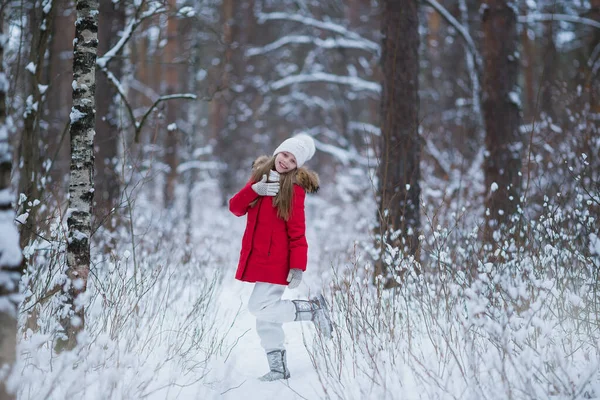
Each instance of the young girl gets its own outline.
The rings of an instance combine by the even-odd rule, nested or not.
[[[266,353],[270,371],[259,379],[266,381],[289,378],[290,374],[287,365],[282,323],[294,321],[313,321],[319,332],[327,338],[331,337],[332,327],[323,297],[319,296],[308,301],[296,300],[281,300],[286,287],[293,289],[299,286],[306,268],[308,247],[305,235],[305,219],[304,204],[306,193],[315,193],[319,187],[318,175],[302,167],[315,153],[314,139],[307,135],[301,134],[284,141],[274,152],[272,157],[262,156],[254,162],[250,181],[229,202],[230,211],[237,216],[247,215],[247,223],[235,279],[256,283],[248,303],[249,310],[256,318],[256,329]]]

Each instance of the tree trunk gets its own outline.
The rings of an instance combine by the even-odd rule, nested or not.
[[[529,31],[534,32],[528,25],[524,25],[521,34],[521,43],[524,55],[524,60],[523,64],[524,68],[525,106],[524,108],[525,120],[529,123],[535,119],[536,115],[535,80],[535,43],[529,36]]]
[[[236,159],[231,149],[233,148],[227,134],[227,122],[230,106],[232,102],[232,96],[228,91],[216,94],[211,106],[211,125],[212,129],[211,136],[215,139],[217,152],[223,161],[227,163],[227,167],[220,171],[221,193],[221,202],[224,207],[227,203],[230,195],[234,189],[235,185],[234,180],[235,166],[229,163]],[[229,88],[232,83],[231,71],[233,68],[233,51],[232,46],[233,40],[234,18],[234,9],[233,0],[222,0],[221,20],[223,28],[223,42],[226,47],[223,56],[223,67],[220,78],[220,86]]]
[[[600,41],[600,30],[595,29],[589,37],[588,47],[586,52],[588,55],[589,72],[587,73],[585,86],[586,90],[589,94],[590,111],[589,126],[590,135],[598,135],[600,128]],[[600,22],[600,0],[591,0],[591,10],[587,18]]]
[[[419,49],[418,16],[418,0],[383,0],[381,4],[382,26],[382,56],[381,61],[383,73],[381,109],[381,121],[380,162],[378,170],[379,185],[378,189],[379,205],[379,234],[382,241],[402,251],[397,257],[401,257],[407,253],[418,258],[420,221],[420,209],[419,205],[420,191],[419,183],[420,177],[420,143],[418,129],[419,98],[418,93]],[[397,283],[391,279],[391,272],[380,258],[374,276],[383,275],[387,287]],[[381,243],[381,258],[386,250],[385,244]]]
[[[69,184],[69,206],[70,214],[67,220],[69,230],[67,250],[67,275],[68,281],[65,285],[67,302],[70,308],[68,315],[61,320],[65,334],[57,340],[57,349],[73,349],[77,342],[76,335],[84,329],[84,306],[74,304],[77,297],[86,290],[90,261],[91,218],[94,188],[93,182],[94,170],[94,157],[93,148],[95,113],[95,77],[98,42],[97,38],[98,22],[98,0],[76,0],[77,16],[73,71],[74,75],[73,104],[70,129],[71,141],[71,174]]]
[[[545,42],[542,55],[543,57],[543,70],[541,74],[540,85],[541,90],[540,99],[540,110],[552,118],[556,118],[557,114],[554,107],[557,96],[556,92],[561,92],[557,88],[556,78],[557,74],[557,66],[559,57],[554,40],[554,31],[553,22],[544,22],[544,29],[545,32],[544,37]]]
[[[96,126],[97,132],[95,145],[96,149],[95,166],[95,203],[94,207],[95,225],[102,225],[111,230],[114,228],[111,216],[111,210],[118,205],[120,190],[119,180],[115,168],[118,151],[119,126],[117,112],[117,106],[114,101],[117,93],[113,85],[108,80],[103,72],[99,70],[97,71],[96,108],[97,115]],[[111,0],[100,0],[98,40],[98,55],[102,56],[120,40],[119,34],[125,27],[125,5],[121,3],[115,3]],[[121,80],[123,63],[121,57],[115,57],[110,64],[110,70],[117,79]]]
[[[482,15],[484,71],[483,88],[483,109],[486,132],[486,147],[487,153],[484,163],[484,168],[486,193],[485,204],[486,211],[484,237],[487,243],[493,243],[494,232],[509,223],[511,217],[518,209],[521,179],[520,175],[522,144],[519,132],[520,118],[520,93],[517,83],[519,62],[517,51],[518,36],[516,27],[517,17],[508,0],[486,0],[486,6]]]
[[[176,124],[180,105],[180,101],[176,100],[170,100],[166,105],[166,122],[169,127],[167,130],[165,140],[165,163],[169,168],[165,181],[164,196],[164,204],[165,208],[169,209],[173,207],[175,199],[175,192],[178,176],[177,172],[178,160],[178,137],[180,133],[178,128],[173,129],[171,124]],[[167,22],[167,43],[165,47],[165,60],[166,66],[165,70],[167,91],[170,95],[179,91],[179,83],[177,59],[180,53],[180,43],[181,39],[178,35],[178,17],[172,15]],[[169,0],[169,4],[172,9],[176,9],[176,0]]]
[[[49,175],[50,191],[57,194],[57,198],[65,198],[66,179],[68,178],[69,165],[68,120],[72,98],[72,51],[75,26],[75,13],[69,0],[55,0],[55,13],[48,53],[48,82],[50,82],[46,95],[51,100],[46,104],[48,128],[46,132],[42,131],[42,137],[48,157],[53,161]]]
[[[4,70],[4,40],[0,40],[0,231],[2,235],[0,242],[0,303],[4,306],[0,307],[0,370],[6,366],[10,369],[16,360],[17,314],[18,303],[16,301],[21,273],[21,255],[18,232],[14,223],[15,216],[11,202],[12,197],[10,188],[11,184],[11,176],[12,158],[8,135],[8,129],[6,121],[6,98],[9,83]],[[14,393],[10,393],[4,382],[0,381],[0,400],[8,400],[16,398]],[[0,36],[4,36],[4,11],[0,7]]]
[[[46,10],[43,4],[35,4],[30,11],[29,22],[32,33],[31,49],[29,54],[27,96],[26,107],[20,146],[20,158],[23,164],[20,171],[19,192],[25,194],[27,199],[20,207],[19,214],[28,213],[28,217],[21,227],[20,247],[24,248],[30,244],[35,235],[37,215],[36,207],[29,206],[29,202],[40,199],[42,193],[40,180],[41,176],[40,137],[40,120],[42,112],[44,93],[39,89],[42,82],[42,72],[44,68],[45,55],[49,42],[49,38],[54,11],[54,2],[50,2],[51,8]],[[41,24],[46,26],[45,30],[37,29]]]

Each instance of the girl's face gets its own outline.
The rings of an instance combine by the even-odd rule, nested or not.
[[[289,172],[293,170],[297,167],[297,163],[294,155],[288,152],[284,151],[277,154],[275,160],[275,167],[277,172],[281,174]]]

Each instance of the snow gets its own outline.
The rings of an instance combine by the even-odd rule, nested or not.
[[[0,92],[7,92],[9,88],[9,83],[5,72],[0,72]]]
[[[339,34],[351,40],[355,47],[360,44],[360,48],[368,49],[372,51],[378,52],[380,48],[379,44],[365,38],[339,24],[334,23],[330,21],[321,21],[313,18],[295,14],[291,14],[280,12],[275,12],[273,13],[260,13],[257,15],[258,21],[261,24],[269,20],[284,20],[295,21],[305,25],[314,27]]]
[[[44,0],[42,4],[43,8],[43,13],[47,15],[50,13],[52,6],[52,0]]]
[[[86,240],[88,239],[88,235],[76,229],[71,232],[70,240],[81,241]]]
[[[25,68],[28,71],[32,74],[35,74],[36,72],[36,66],[33,62],[29,62]]]
[[[83,113],[74,107],[72,107],[70,115],[70,120],[72,125],[73,124],[78,121],[85,117],[86,115],[87,114]]]
[[[269,86],[271,90],[278,90],[291,85],[301,83],[320,82],[347,85],[353,90],[362,91],[362,90],[369,91],[376,93],[380,93],[381,89],[381,85],[377,83],[368,81],[357,77],[347,76],[343,76],[320,72],[313,72],[315,73],[292,75],[273,82]]]
[[[274,51],[284,46],[292,44],[312,44],[315,46],[326,49],[334,49],[338,48],[357,49],[364,50],[369,52],[376,53],[379,51],[379,46],[374,47],[369,43],[362,40],[357,40],[342,38],[331,38],[321,39],[317,37],[302,35],[291,35],[282,37],[275,41],[263,47],[249,48],[246,52],[246,56],[249,57],[266,54],[266,53]]]
[[[519,93],[515,91],[512,91],[508,94],[510,102],[514,104],[518,107],[521,108],[522,106]]]
[[[0,210],[0,266],[4,265],[8,265],[12,266],[17,265],[21,262],[21,253],[19,245],[19,234],[14,221],[14,212],[10,208],[7,210]],[[0,190],[0,205],[9,204],[13,201],[13,197],[9,189]],[[7,281],[10,277],[4,272],[0,270],[0,286],[6,285]]]
[[[29,216],[29,212],[24,212],[16,217],[15,220],[17,222],[20,224],[25,224]]]

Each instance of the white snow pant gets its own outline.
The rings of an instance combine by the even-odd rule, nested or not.
[[[257,332],[261,340],[261,344],[267,353],[274,350],[283,350],[285,338],[282,323],[294,321],[296,317],[296,308],[292,301],[288,300],[282,300],[281,298],[287,286],[260,282],[256,282],[248,303],[249,311],[257,318],[256,323]]]

